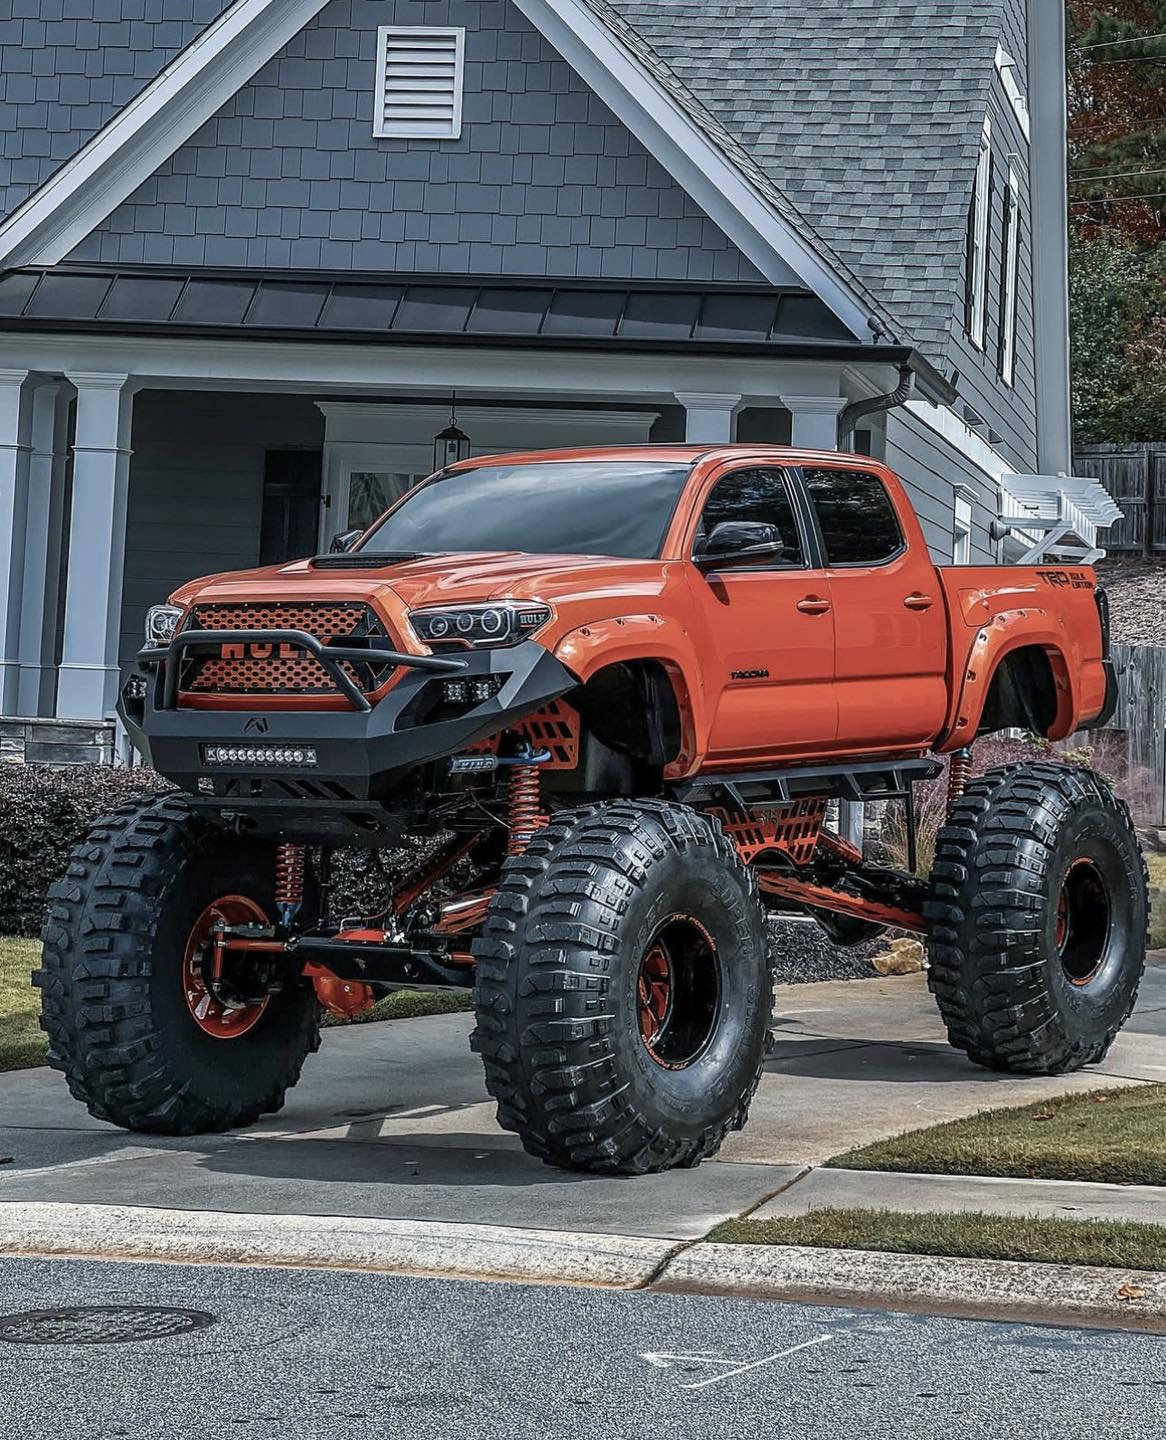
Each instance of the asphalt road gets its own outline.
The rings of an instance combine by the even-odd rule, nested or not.
[[[99,1346],[0,1344],[0,1440],[107,1440],[261,1435],[285,1440],[437,1440],[566,1440],[769,1437],[1001,1440],[1089,1436],[1091,1440],[1160,1440],[1166,1399],[1166,1339],[698,1297],[493,1285],[328,1272],[129,1265],[81,1261],[0,1260],[0,1336],[11,1312],[71,1305],[145,1305],[196,1308],[215,1316],[213,1325],[172,1338]]]

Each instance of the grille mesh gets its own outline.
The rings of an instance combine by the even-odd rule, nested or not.
[[[315,657],[276,645],[251,644],[240,648],[243,653],[218,656],[191,656],[186,663],[180,689],[197,694],[335,695],[338,689]],[[196,606],[184,628],[208,630],[301,630],[324,642],[388,641],[385,627],[369,606],[359,602],[276,602]],[[377,689],[386,681],[392,667],[343,662],[342,669],[366,694]]]

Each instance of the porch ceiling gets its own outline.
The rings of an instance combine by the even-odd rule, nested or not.
[[[947,401],[950,387],[923,359],[904,347],[859,343],[821,301],[807,291],[772,287],[474,277],[365,276],[88,266],[60,266],[49,269],[20,269],[0,275],[0,331],[219,338],[490,345],[832,359],[913,365],[924,389]]]

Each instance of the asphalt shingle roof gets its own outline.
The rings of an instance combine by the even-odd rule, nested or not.
[[[797,229],[849,276],[891,333],[920,347],[935,361],[946,355],[949,330],[962,300],[962,273],[967,211],[1002,22],[1002,0],[715,0],[586,0]]]

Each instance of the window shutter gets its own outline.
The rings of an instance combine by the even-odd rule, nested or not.
[[[374,113],[374,133],[378,138],[457,139],[461,135],[465,32],[462,28],[406,27],[383,27],[379,29],[378,71]]]

